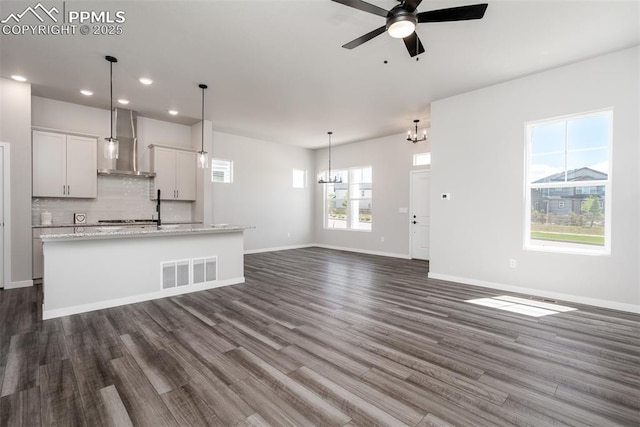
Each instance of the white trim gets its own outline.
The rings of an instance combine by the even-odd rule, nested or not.
[[[1,207],[4,211],[3,241],[0,244],[3,245],[3,277],[0,283],[6,289],[21,287],[32,286],[32,280],[30,286],[21,282],[11,283],[11,206],[10,157],[10,143],[0,142],[0,146],[3,152],[3,189],[2,187],[3,198]]]
[[[546,298],[588,305],[610,309],[640,314],[640,305],[629,304],[613,301],[555,292],[503,284],[443,274],[428,272],[428,278],[433,279],[454,282],[487,288]]]
[[[266,248],[247,250],[243,251],[245,255],[260,253],[271,252],[286,250],[299,249],[312,247],[317,246],[314,244],[302,244],[296,245],[285,246]]]
[[[114,299],[64,308],[49,310],[43,310],[43,320],[103,309],[146,301],[184,294],[236,284],[245,283],[245,277],[238,277],[219,281],[211,282],[189,286],[184,286],[128,297]]]
[[[76,136],[85,137],[93,139],[98,139],[102,138],[98,135],[73,131],[65,130],[58,129],[39,126],[32,126],[32,132],[35,131],[60,134]]]
[[[27,280],[12,282],[7,282],[5,289],[13,289],[20,288],[29,287],[33,286],[33,282],[32,278]]]
[[[365,254],[397,258],[406,259],[410,259],[410,256],[406,254],[402,254],[386,252],[376,251],[354,248],[343,247],[330,245],[320,244],[315,244],[310,246],[328,249],[360,253]]]

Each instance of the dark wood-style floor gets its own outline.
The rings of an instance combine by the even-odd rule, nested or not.
[[[0,425],[172,426],[205,425],[234,426],[295,426],[318,425],[351,426],[415,426],[588,425],[597,426],[640,424],[640,316],[583,306],[577,311],[536,318],[465,303],[466,299],[500,295],[490,290],[426,279],[428,263],[310,248],[246,256],[246,284],[40,322],[42,296],[39,287],[0,291]]]

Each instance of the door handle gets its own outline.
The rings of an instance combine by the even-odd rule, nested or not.
[[[417,221],[413,220],[415,221],[412,221],[413,224],[417,224]]]

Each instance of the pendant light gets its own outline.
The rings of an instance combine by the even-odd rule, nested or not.
[[[112,56],[106,56],[105,58],[110,64],[110,137],[104,139],[108,142],[104,146],[104,157],[108,159],[118,159],[119,149],[119,144],[118,140],[114,138],[113,133],[113,124],[114,120],[113,113],[113,63],[117,62],[116,58]]]
[[[204,126],[205,90],[209,87],[204,84],[199,84],[199,86],[202,90],[202,111],[201,132],[201,150],[197,152],[198,156],[198,168],[206,169],[208,165],[208,153],[204,149]]]
[[[327,173],[328,180],[323,179],[325,178],[320,178],[318,182],[320,184],[329,184],[342,183],[342,178],[337,178],[339,177],[335,176],[331,179],[331,136],[333,132],[330,131],[326,133],[329,135],[329,149],[328,170],[328,175]]]
[[[406,140],[414,143],[414,144],[420,141],[426,141],[427,139],[427,133],[426,129],[425,129],[421,138],[419,140],[418,135],[418,125],[419,121],[420,120],[417,119],[413,120],[415,126],[415,130],[412,136],[411,130],[408,131]]]

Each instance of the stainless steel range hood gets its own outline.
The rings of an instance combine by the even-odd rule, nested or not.
[[[114,108],[112,119],[113,120],[116,133],[115,138],[119,141],[118,159],[114,160],[110,168],[106,168],[98,169],[98,175],[125,176],[154,177],[156,173],[150,172],[139,171],[137,163],[137,113],[133,111],[119,108]]]

